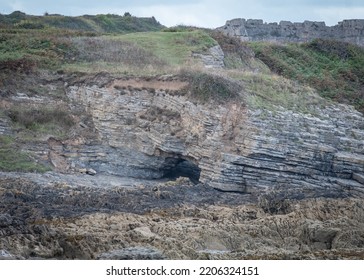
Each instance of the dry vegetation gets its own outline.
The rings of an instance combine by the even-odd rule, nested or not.
[[[180,76],[184,79],[188,81],[188,86],[184,90],[186,95],[187,93],[191,99],[195,99],[205,103],[208,102],[214,101],[218,103],[223,103],[229,100],[235,99],[236,100],[241,96],[240,94],[242,90],[241,84],[233,80],[226,76],[214,74],[202,71],[192,71],[184,69],[180,72]]]
[[[37,131],[41,130],[45,130],[53,128],[57,128],[64,131],[71,127],[74,123],[73,119],[68,111],[64,108],[42,107],[38,106],[33,108],[26,106],[19,106],[11,108],[7,111],[8,115],[13,123],[18,126],[23,127],[27,129]]]

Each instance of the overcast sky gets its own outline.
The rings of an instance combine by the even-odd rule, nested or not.
[[[0,13],[4,14],[8,14],[14,11],[19,10],[29,14],[38,15],[42,15],[46,12],[74,16],[88,14],[102,14],[107,13],[123,15],[126,11],[135,16],[154,16],[162,25],[171,26],[182,24],[213,28],[224,25],[227,20],[235,18],[258,19],[262,19],[266,22],[278,22],[281,20],[288,20],[294,22],[301,22],[305,20],[321,21],[325,21],[327,25],[334,25],[343,19],[364,18],[364,0],[185,0],[181,1],[173,0],[136,0],[132,1],[116,0],[61,0],[57,1],[49,0],[0,0]]]

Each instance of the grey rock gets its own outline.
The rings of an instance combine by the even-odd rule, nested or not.
[[[100,254],[97,258],[97,259],[102,260],[160,260],[165,259],[165,256],[158,250],[154,248],[138,247],[129,247],[131,248],[127,248],[104,253]]]
[[[312,197],[316,195],[330,197],[362,196],[364,187],[358,176],[352,174],[364,174],[364,116],[349,106],[336,104],[327,104],[321,108],[314,108],[315,116],[305,113],[295,112],[282,108],[276,108],[274,112],[264,109],[247,109],[238,104],[227,103],[211,106],[191,103],[186,96],[170,94],[164,89],[159,89],[154,92],[131,87],[121,96],[112,87],[119,82],[116,78],[106,87],[82,85],[68,87],[68,96],[76,104],[85,106],[92,119],[98,141],[93,145],[83,145],[68,143],[62,146],[61,155],[75,166],[86,166],[107,174],[146,179],[158,179],[175,173],[180,163],[184,161],[191,162],[187,166],[197,166],[194,171],[192,167],[184,175],[199,174],[197,180],[214,188],[226,191],[259,193],[274,188],[296,190],[286,192],[295,196]],[[138,83],[133,80],[129,82],[134,86]],[[158,80],[165,88],[165,81]]]
[[[13,218],[8,214],[0,214],[0,228],[2,227],[6,227],[11,225],[13,222]]]
[[[334,239],[340,231],[341,230],[337,228],[333,228],[329,226],[316,221],[309,224],[305,227],[304,231],[307,236],[306,237],[308,242],[312,244],[313,248],[318,250],[325,249],[331,249],[332,243]]]
[[[226,24],[218,29],[227,35],[237,37],[244,41],[262,41],[285,42],[306,42],[317,38],[332,39],[348,42],[362,46],[364,46],[364,19],[343,20],[343,21],[334,26],[326,26],[324,22],[310,21],[305,21],[302,23],[294,23],[287,21],[282,21],[279,23],[264,23],[263,20],[245,19],[234,19],[226,22]]]
[[[195,53],[194,52],[193,57],[201,59],[206,68],[223,68],[224,66],[224,53],[220,46],[216,44],[216,46],[210,48],[207,52],[208,53],[201,54],[203,53]]]
[[[364,185],[364,174],[360,174],[354,173],[353,176],[353,180],[354,180]]]
[[[97,173],[94,169],[90,168],[86,170],[86,174],[93,176],[97,174]]]
[[[12,258],[12,255],[5,250],[0,250],[0,259]]]
[[[12,134],[11,125],[9,120],[4,118],[0,118],[0,135],[10,135]]]

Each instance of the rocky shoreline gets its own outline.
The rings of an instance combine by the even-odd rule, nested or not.
[[[362,259],[364,255],[364,238],[363,231],[364,203],[362,199],[350,197],[340,199],[324,198],[297,200],[282,198],[273,193],[268,197],[257,197],[247,194],[222,192],[202,184],[194,185],[186,178],[180,178],[175,181],[153,182],[149,185],[104,187],[91,184],[85,187],[71,182],[61,174],[48,174],[53,180],[38,180],[43,176],[10,173],[0,175],[0,239],[1,259],[252,259]]]

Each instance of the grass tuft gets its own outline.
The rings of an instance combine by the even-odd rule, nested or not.
[[[14,171],[23,172],[38,172],[43,173],[50,170],[50,168],[42,164],[36,162],[26,153],[21,151],[15,146],[13,137],[8,136],[0,135],[0,170],[7,172],[16,172]]]
[[[22,106],[10,108],[7,112],[8,117],[10,118],[15,126],[30,131],[35,132],[38,134],[51,134],[55,136],[61,137],[65,135],[69,129],[74,123],[73,119],[69,112],[62,108],[45,107],[41,107],[27,108]]]

